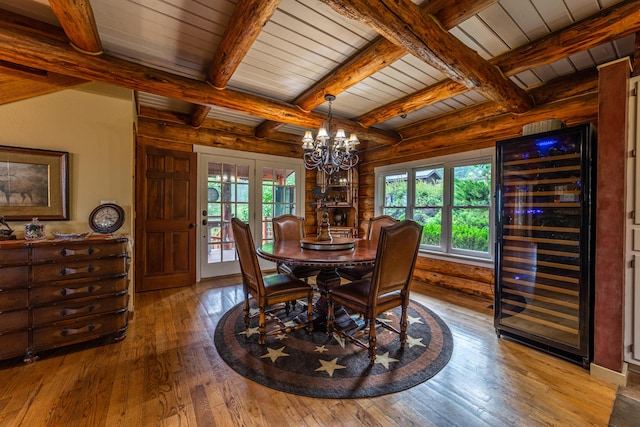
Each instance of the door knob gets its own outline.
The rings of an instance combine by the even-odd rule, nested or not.
[[[193,228],[197,225],[194,223],[190,223],[189,226],[189,228]]]

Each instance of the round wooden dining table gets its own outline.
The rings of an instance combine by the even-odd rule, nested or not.
[[[257,249],[257,255],[266,260],[294,265],[318,267],[320,271],[316,278],[316,284],[320,292],[320,299],[315,303],[314,312],[314,317],[320,324],[324,323],[326,316],[326,293],[341,284],[341,279],[336,270],[339,267],[361,265],[371,265],[375,263],[378,242],[365,239],[359,239],[353,240],[353,249],[332,249],[328,247],[321,249],[311,249],[301,247],[305,242],[290,240],[266,243]],[[335,313],[335,326],[342,329],[348,329],[354,325],[353,321],[343,308],[336,308]],[[333,240],[338,243],[338,238]]]
[[[353,249],[311,249],[302,247],[308,240],[304,242],[289,240],[265,243],[257,249],[257,253],[261,258],[271,261],[294,265],[310,266],[320,268],[320,272],[315,281],[322,292],[340,285],[340,277],[336,271],[338,267],[361,265],[371,265],[375,262],[377,247],[377,242],[365,239],[352,239]],[[341,242],[347,239],[334,239],[334,242]]]

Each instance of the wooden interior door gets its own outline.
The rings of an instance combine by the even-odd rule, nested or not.
[[[142,291],[162,289],[191,285],[196,282],[196,243],[197,154],[190,152],[163,149],[139,144],[137,149],[136,194],[136,291]]]

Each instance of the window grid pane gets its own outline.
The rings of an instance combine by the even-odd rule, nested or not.
[[[265,166],[262,173],[262,237],[262,242],[265,243],[273,240],[272,219],[283,214],[290,214],[295,215],[295,188],[296,178],[295,171],[290,169],[266,168]]]
[[[406,173],[391,172],[382,175],[384,186],[382,190],[383,202],[380,213],[400,219],[411,218],[423,226],[423,233],[421,243],[423,249],[447,253],[455,253],[486,258],[492,254],[491,245],[492,235],[491,231],[493,194],[491,181],[492,171],[492,162],[478,161],[478,157],[463,164],[458,158],[455,162],[445,162],[413,168]]]
[[[405,219],[407,214],[406,212],[408,196],[407,191],[407,183],[408,173],[403,173],[401,174],[388,175],[384,177],[384,200],[383,213],[399,220]]]

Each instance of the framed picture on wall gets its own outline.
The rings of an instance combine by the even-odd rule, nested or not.
[[[6,220],[30,220],[36,216],[40,220],[69,220],[69,209],[68,166],[69,152],[64,152],[23,148],[19,147],[0,146],[0,215],[4,216]]]

